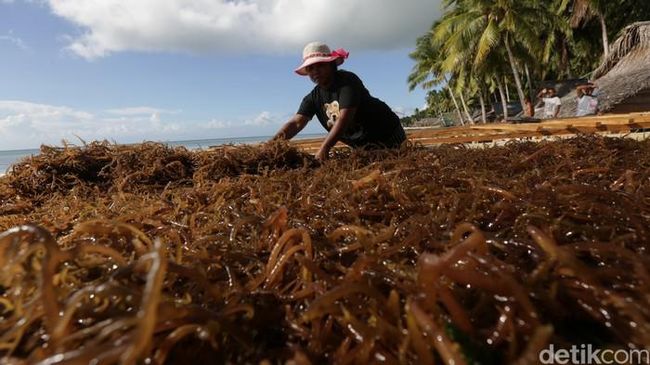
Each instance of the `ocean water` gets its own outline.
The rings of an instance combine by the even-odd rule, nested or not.
[[[0,151],[0,175],[2,175],[6,172],[10,165],[18,161],[31,155],[36,155],[41,151],[38,149],[25,149],[23,150],[14,150]]]
[[[204,149],[214,146],[229,144],[254,144],[263,142],[269,140],[271,136],[258,136],[254,137],[228,138],[194,140],[176,141],[170,141],[160,142],[172,146],[183,146],[191,150]],[[40,149],[24,149],[22,150],[0,150],[0,176],[6,173],[10,166],[11,165],[23,159],[33,155],[37,155],[40,153]],[[313,138],[318,137],[323,137],[325,134],[304,134],[296,137],[295,139]]]

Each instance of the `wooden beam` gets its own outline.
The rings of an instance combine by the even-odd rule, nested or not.
[[[593,116],[588,117],[556,119],[535,123],[508,124],[504,123],[484,124],[443,128],[415,129],[406,130],[409,141],[427,146],[450,143],[461,143],[484,142],[521,138],[574,135],[584,133],[623,133],[630,132],[636,129],[650,128],[650,112],[628,114]],[[306,151],[314,153],[318,151],[323,138],[312,138],[308,139],[291,141],[294,145]],[[335,147],[340,148],[344,146],[339,142]]]

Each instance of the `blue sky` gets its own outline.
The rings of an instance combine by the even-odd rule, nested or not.
[[[294,74],[293,69],[299,64],[302,48],[308,41],[323,40],[333,48],[345,47],[351,56],[342,67],[358,74],[372,94],[387,102],[395,111],[408,114],[424,104],[424,90],[409,91],[405,81],[414,63],[408,58],[417,37],[427,31],[440,12],[439,0],[65,0],[0,0],[0,150],[34,148],[43,143],[60,145],[62,140],[78,144],[80,138],[86,141],[107,139],[121,143],[131,142],[222,138],[271,135],[296,111],[302,98],[313,86],[309,80]],[[314,119],[302,133],[321,133],[320,126]]]

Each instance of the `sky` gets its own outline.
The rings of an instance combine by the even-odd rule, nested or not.
[[[425,33],[441,13],[440,0],[0,0],[0,150],[38,148],[41,144],[60,145],[65,141],[73,144],[101,140],[125,143],[265,136],[274,134],[298,108],[301,100],[314,86],[308,78],[296,75],[293,71],[301,62],[302,47],[310,41],[325,41],[332,49],[344,48],[351,53],[341,68],[357,73],[373,95],[384,101],[400,115],[407,115],[424,106],[425,90],[409,91],[406,79],[415,63],[407,55],[413,50],[417,37]],[[323,133],[320,125],[314,118],[302,133]]]

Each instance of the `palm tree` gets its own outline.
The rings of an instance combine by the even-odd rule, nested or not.
[[[543,46],[543,50],[541,59],[542,63],[536,68],[541,79],[545,79],[550,74],[557,78],[565,77],[569,78],[573,78],[573,71],[571,66],[572,52],[575,52],[575,43],[572,29],[569,24],[572,15],[569,0],[552,0],[548,5],[549,11],[556,16],[549,17],[542,30]]]
[[[478,99],[480,109],[481,113],[481,120],[484,125],[487,121],[487,114],[485,97],[486,93],[489,89],[490,79],[480,79],[485,75],[483,74],[473,73],[468,82],[467,87],[470,95]]]
[[[518,60],[522,57],[514,50],[521,50],[539,59],[541,46],[539,31],[541,25],[548,21],[550,12],[547,8],[541,5],[539,0],[446,0],[445,5],[451,9],[434,30],[434,41],[443,43],[446,54],[444,68],[453,70],[455,63],[462,62],[469,56],[473,59],[473,65],[475,69],[480,69],[491,55],[498,54],[501,48],[505,48],[506,54],[517,90],[520,102],[523,109],[525,99],[519,70],[521,66]]]
[[[453,91],[450,85],[450,81],[445,73],[441,70],[440,45],[434,42],[430,31],[416,40],[416,49],[408,55],[417,63],[413,67],[412,71],[408,78],[409,89],[413,90],[417,85],[421,85],[425,89],[431,89],[444,83],[448,90],[458,115],[460,124],[464,125],[463,117]]]
[[[570,22],[571,26],[575,28],[581,24],[589,20],[594,16],[596,16],[600,22],[603,50],[603,56],[606,60],[609,54],[609,43],[607,29],[607,25],[605,19],[605,8],[609,1],[599,0],[575,0],[573,4],[573,10]]]
[[[454,106],[451,99],[448,95],[445,90],[439,90],[433,89],[428,92],[426,98],[428,115],[433,116],[440,116],[444,113],[452,112],[454,110]]]
[[[461,103],[464,112],[467,119],[466,119],[470,124],[474,124],[472,116],[469,110],[468,105],[464,96],[468,92],[467,83],[469,76],[464,73],[462,74],[455,74],[451,81],[448,82],[449,87],[454,90],[458,93]]]

